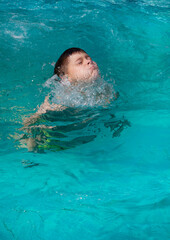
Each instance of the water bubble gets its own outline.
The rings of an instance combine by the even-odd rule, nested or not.
[[[51,104],[52,103],[59,104],[69,107],[83,107],[104,106],[109,104],[114,98],[114,92],[115,94],[114,85],[114,80],[111,82],[106,81],[102,78],[98,78],[97,80],[89,82],[81,82],[81,81],[76,84],[71,84],[69,80],[68,79],[60,80],[56,74],[52,78],[48,79],[44,85],[44,87],[46,87],[50,89],[50,94],[49,92]]]

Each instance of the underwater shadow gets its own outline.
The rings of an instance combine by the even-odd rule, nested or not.
[[[28,151],[43,153],[47,150],[54,151],[59,151],[74,148],[77,146],[91,142],[100,134],[102,134],[103,128],[109,128],[113,138],[116,137],[120,137],[121,133],[125,128],[130,127],[130,122],[123,117],[121,119],[117,119],[115,115],[111,113],[109,109],[103,108],[90,108],[86,109],[74,108],[68,108],[61,111],[47,111],[46,113],[42,114],[40,118],[35,122],[33,124],[22,129],[24,131],[22,135],[19,140],[20,146],[23,147],[28,148]]]

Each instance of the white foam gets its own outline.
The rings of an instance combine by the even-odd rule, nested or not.
[[[67,79],[60,81],[56,74],[52,78],[48,79],[44,85],[46,87],[50,88],[50,98],[53,103],[71,107],[78,107],[78,106],[82,107],[103,106],[107,105],[110,101],[114,99],[114,92],[113,81],[109,83],[100,78],[92,82],[88,83],[82,83],[82,82],[76,85],[72,85]]]

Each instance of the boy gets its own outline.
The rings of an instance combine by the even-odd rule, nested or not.
[[[76,131],[82,129],[87,126],[90,122],[94,120],[93,117],[88,117],[84,119],[77,123],[69,124],[65,126],[56,126],[38,125],[38,118],[41,121],[45,113],[52,111],[56,111],[59,115],[62,110],[70,110],[67,107],[62,105],[49,102],[49,97],[47,96],[44,102],[40,107],[36,113],[24,121],[24,126],[21,130],[26,129],[29,136],[26,137],[25,142],[29,151],[34,151],[40,150],[53,148],[59,150],[66,149],[78,145],[82,143],[86,143],[93,140],[96,136],[96,134],[84,137],[76,135],[76,137],[70,141],[63,141],[60,139],[66,137],[64,133],[72,131]],[[74,89],[77,86],[88,85],[88,83],[93,83],[100,77],[99,70],[97,65],[85,51],[79,48],[70,48],[65,51],[59,58],[55,65],[54,72],[54,76],[52,81],[57,81],[64,86],[66,82],[69,83],[70,89]],[[107,91],[105,91],[106,96],[105,103],[109,103]],[[116,100],[118,96],[113,89],[113,93]],[[80,91],[83,96],[87,95],[82,91]],[[70,111],[74,112],[73,107]],[[60,138],[57,141],[57,135]],[[103,94],[102,90],[99,95]],[[77,116],[74,117],[77,119]],[[68,118],[69,121],[69,115]],[[36,123],[36,125],[33,124]]]

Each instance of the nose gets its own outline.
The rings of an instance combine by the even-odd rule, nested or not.
[[[88,66],[90,64],[92,64],[92,60],[90,59],[88,59],[87,62]]]

